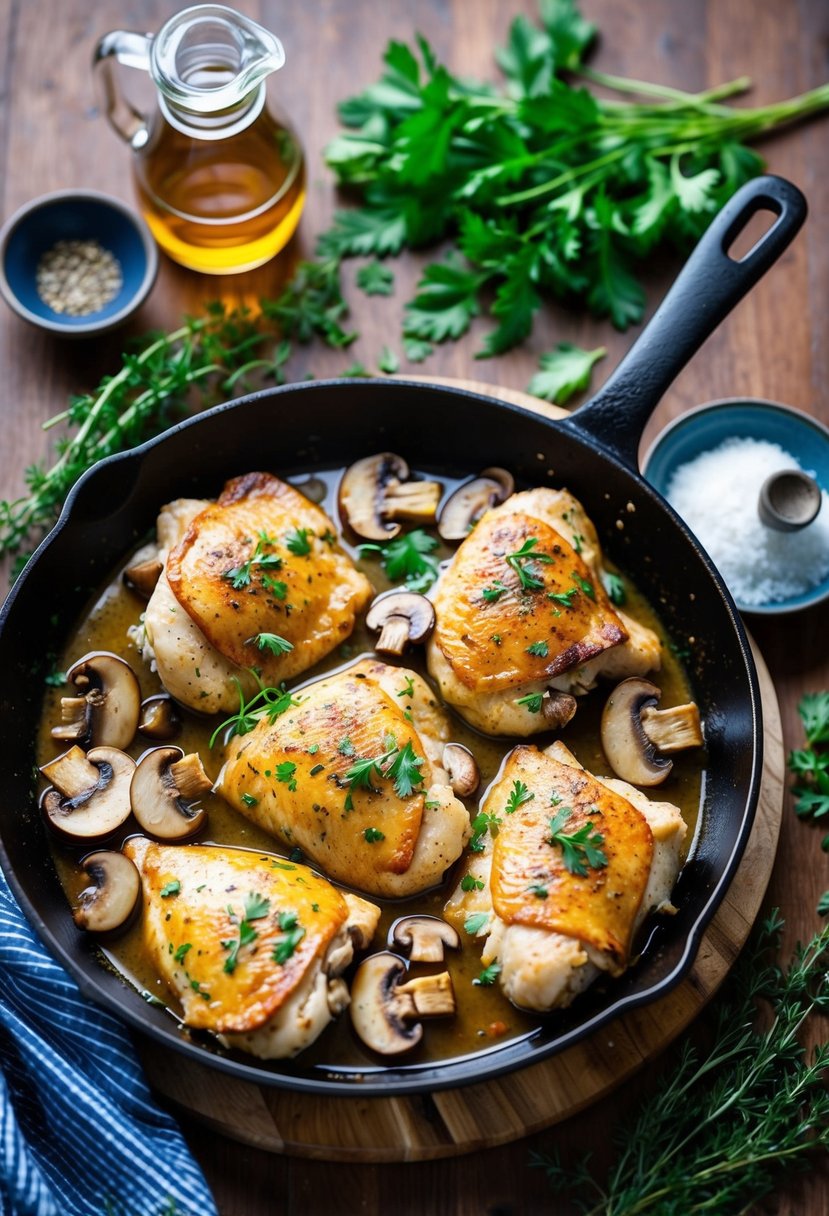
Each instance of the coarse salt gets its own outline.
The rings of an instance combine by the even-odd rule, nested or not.
[[[675,469],[665,495],[704,546],[738,603],[747,606],[781,602],[809,591],[829,577],[829,495],[823,490],[821,510],[813,523],[796,532],[779,532],[762,525],[758,513],[759,491],[768,477],[785,469],[802,469],[797,460],[779,445],[763,440],[733,437]]]

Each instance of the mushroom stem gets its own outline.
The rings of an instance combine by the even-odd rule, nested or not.
[[[442,484],[432,481],[410,481],[400,482],[393,480],[387,484],[381,508],[381,517],[396,521],[402,520],[426,524],[434,523],[442,492]]]
[[[551,728],[563,727],[574,717],[577,707],[577,703],[573,695],[549,689],[543,695],[541,710],[544,718]]]
[[[398,986],[396,992],[411,998],[414,1010],[414,1016],[421,1017],[452,1016],[456,1011],[456,1001],[451,977],[449,971],[435,974],[418,977]]]
[[[375,647],[378,652],[398,656],[402,655],[409,640],[410,623],[407,617],[393,615],[387,618],[383,625],[382,630]]]
[[[157,559],[149,559],[125,569],[123,575],[124,583],[128,588],[148,601],[151,597],[163,569],[163,563]]]
[[[64,798],[73,799],[98,787],[102,777],[100,769],[88,760],[81,747],[74,746],[66,752],[40,768],[41,773],[51,782]]]
[[[61,697],[61,717],[63,725],[54,727],[51,732],[53,738],[63,741],[80,740],[86,738],[89,732],[89,723],[91,707],[86,697]]]
[[[190,753],[170,765],[170,772],[178,792],[179,797],[185,800],[195,799],[212,789],[212,782],[205,772],[200,756],[196,753]]]
[[[651,706],[644,707],[640,714],[641,725],[645,733],[658,750],[667,753],[704,745],[698,708],[696,704],[692,702],[687,704],[659,710]]]
[[[454,793],[462,797],[468,797],[474,794],[480,782],[480,771],[474,756],[470,750],[462,744],[448,743],[444,747],[442,758],[442,764],[448,775],[451,787]]]

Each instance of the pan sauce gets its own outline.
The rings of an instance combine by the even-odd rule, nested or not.
[[[462,935],[462,951],[448,951],[445,966],[452,974],[458,1009],[455,1017],[425,1023],[422,1043],[402,1061],[406,1063],[447,1059],[499,1045],[529,1032],[539,1024],[540,1016],[519,1011],[502,995],[499,987],[473,984],[481,969],[481,944]],[[163,690],[157,676],[149,670],[127,638],[127,629],[137,623],[145,603],[124,587],[121,573],[133,561],[130,553],[108,583],[94,595],[57,660],[57,669],[65,670],[88,650],[112,650],[131,664],[139,678],[143,698]],[[111,965],[148,1000],[160,1001],[178,1018],[178,1003],[155,972],[142,947],[139,923],[102,949],[104,965]],[[662,647],[662,667],[657,678],[664,706],[683,703],[694,696],[664,627],[653,610],[625,577],[626,610],[657,633]],[[221,798],[209,795],[201,801],[208,811],[208,828],[199,840],[284,854],[280,843],[228,806]],[[604,684],[579,702],[579,711],[560,736],[587,769],[599,775],[609,770],[599,742],[599,721],[610,684]],[[374,1068],[378,1062],[355,1038],[346,1012],[297,1058],[302,1067],[319,1063],[350,1069]],[[672,773],[655,796],[678,804],[689,827],[685,842],[692,841],[700,803],[703,757],[692,752],[675,756]],[[479,736],[449,708],[453,739],[468,746],[476,756],[483,778],[476,798],[465,802],[471,814],[515,741]],[[404,900],[371,899],[382,907],[382,917],[371,950],[386,949],[386,935],[395,919],[416,911],[440,916],[446,899],[455,886],[460,860],[438,889]],[[182,710],[183,730],[173,741],[187,752],[199,751],[209,775],[215,778],[221,765],[221,747],[211,753],[207,744],[219,718],[202,718]],[[372,649],[373,639],[361,621],[350,639],[300,679],[293,688],[346,665]],[[88,882],[78,862],[84,853],[57,842],[50,834],[49,843],[62,885],[72,906]],[[60,719],[60,699],[66,687],[47,689],[38,743],[38,764],[51,760],[59,750],[49,732]],[[390,586],[378,561],[358,557],[357,548],[341,541],[379,592]],[[326,495],[320,505],[336,521],[336,490],[342,470],[315,473],[325,483]],[[399,662],[426,675],[421,648],[412,648]],[[151,744],[138,735],[129,752],[136,760]],[[412,965],[412,975],[443,969],[438,965]],[[117,848],[132,830],[128,824],[125,833],[102,847]],[[452,550],[445,546],[434,553],[438,559],[450,558]],[[450,492],[460,483],[442,476],[445,489]],[[541,748],[553,738],[544,734],[535,738]],[[285,478],[301,489],[304,478]],[[283,1070],[289,1062],[277,1061]]]

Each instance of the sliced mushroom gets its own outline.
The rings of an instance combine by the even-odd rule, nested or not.
[[[445,949],[460,949],[460,936],[455,929],[440,918],[423,914],[418,914],[401,918],[393,924],[389,937],[389,945],[398,947],[407,954],[412,962],[443,962],[445,955]]]
[[[361,1041],[372,1050],[384,1055],[397,1055],[409,1051],[421,1041],[423,1031],[419,1018],[454,1015],[456,1009],[453,986],[449,972],[419,977],[404,984],[399,982],[407,970],[402,959],[389,952],[382,952],[371,956],[360,965],[352,983],[350,1012],[352,1024]]]
[[[144,736],[159,742],[166,742],[176,737],[181,729],[181,718],[175,703],[168,694],[159,694],[147,698],[141,703],[138,730]]]
[[[181,748],[172,746],[152,749],[143,756],[137,766],[131,784],[130,797],[133,813],[143,829],[158,840],[176,841],[188,838],[196,833],[206,824],[207,810],[194,804],[197,799],[212,788],[212,783],[205,772],[199,756],[195,753],[185,756]]]
[[[572,695],[549,688],[543,695],[541,707],[541,713],[548,724],[553,730],[563,727],[574,717],[577,707],[576,699]]]
[[[112,747],[97,747],[85,754],[76,744],[62,755],[42,767],[40,771],[53,785],[41,796],[41,808],[50,826],[61,836],[74,843],[95,843],[109,837],[125,823],[130,814],[130,784],[135,768],[135,762],[122,752]]]
[[[434,606],[426,597],[414,592],[393,590],[375,598],[366,617],[366,626],[372,632],[379,632],[380,636],[374,647],[378,652],[397,656],[401,655],[409,644],[417,644],[426,640],[433,631],[436,621]]]
[[[52,729],[52,736],[58,740],[77,743],[86,747],[106,746],[123,750],[132,742],[137,728],[141,698],[139,682],[131,666],[115,654],[101,651],[86,654],[67,671],[67,682],[74,684],[80,696],[61,698],[63,725]]]
[[[163,569],[163,563],[157,558],[149,559],[126,568],[123,573],[123,579],[126,586],[138,595],[146,600],[150,600]]]
[[[442,758],[442,766],[447,772],[453,792],[462,797],[472,796],[477,789],[480,781],[480,771],[474,756],[470,749],[459,743],[447,743],[444,748]]]
[[[139,873],[133,862],[122,853],[113,851],[99,851],[86,856],[81,864],[91,882],[80,894],[72,917],[79,928],[95,934],[109,934],[127,928],[140,904],[141,884]]]
[[[601,731],[602,746],[612,769],[619,777],[636,785],[648,787],[660,784],[668,777],[674,763],[659,753],[666,750],[675,751],[685,747],[700,746],[703,742],[697,707],[694,703],[662,711],[654,710],[661,696],[661,690],[649,681],[634,677],[621,682],[613,691],[607,702],[602,716]]]
[[[345,471],[339,485],[338,504],[343,520],[357,535],[365,539],[379,541],[392,539],[400,533],[400,520],[426,524],[434,523],[442,491],[442,483],[426,480],[410,480],[409,464],[394,453],[382,452],[356,462]]]
[[[442,508],[438,523],[438,534],[448,542],[462,541],[470,530],[487,509],[504,501],[514,493],[514,479],[508,471],[501,468],[493,467],[485,470],[476,478],[460,486],[449,498]]]

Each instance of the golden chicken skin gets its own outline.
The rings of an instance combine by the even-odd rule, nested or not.
[[[308,1046],[349,1002],[348,990],[340,975],[352,960],[355,944],[365,948],[375,931],[380,909],[356,896],[341,892],[309,868],[272,855],[214,845],[160,845],[140,836],[127,839],[122,850],[139,869],[143,893],[142,941],[156,969],[180,1002],[186,1026],[216,1034],[223,1043],[262,1058],[289,1058]]]
[[[609,600],[602,581],[602,557],[596,532],[580,503],[568,491],[541,488],[518,493],[482,516],[439,581],[434,598],[437,624],[427,647],[428,668],[445,700],[476,728],[488,734],[527,736],[565,724],[576,711],[575,697],[593,688],[599,675],[618,679],[658,669],[661,659],[657,635],[617,608]]]
[[[297,846],[331,878],[372,894],[393,897],[410,895],[436,885],[461,853],[470,830],[468,812],[454,794],[441,762],[449,731],[448,720],[425,681],[414,672],[366,658],[333,675],[300,688],[291,699],[292,703],[271,722],[262,720],[248,735],[232,739],[216,788],[233,807],[290,847]]]
[[[136,639],[145,657],[155,664],[165,689],[184,705],[204,713],[233,710],[238,704],[237,680],[247,696],[257,690],[256,668],[264,685],[274,685],[303,673],[334,649],[352,633],[357,615],[374,593],[370,584],[339,546],[328,515],[291,486],[267,473],[253,473],[228,481],[216,503],[185,499],[163,507],[158,523],[158,555],[164,566],[146,609],[141,636]]]
[[[465,874],[446,906],[446,914],[460,929],[486,939],[481,959],[485,966],[496,965],[499,981],[507,997],[520,1007],[542,1011],[569,1005],[602,971],[618,976],[629,965],[632,941],[645,916],[653,910],[670,910],[669,897],[678,873],[680,849],[687,828],[676,805],[651,800],[624,781],[591,776],[560,741],[543,752],[531,745],[518,745],[506,758],[484,801]]]

